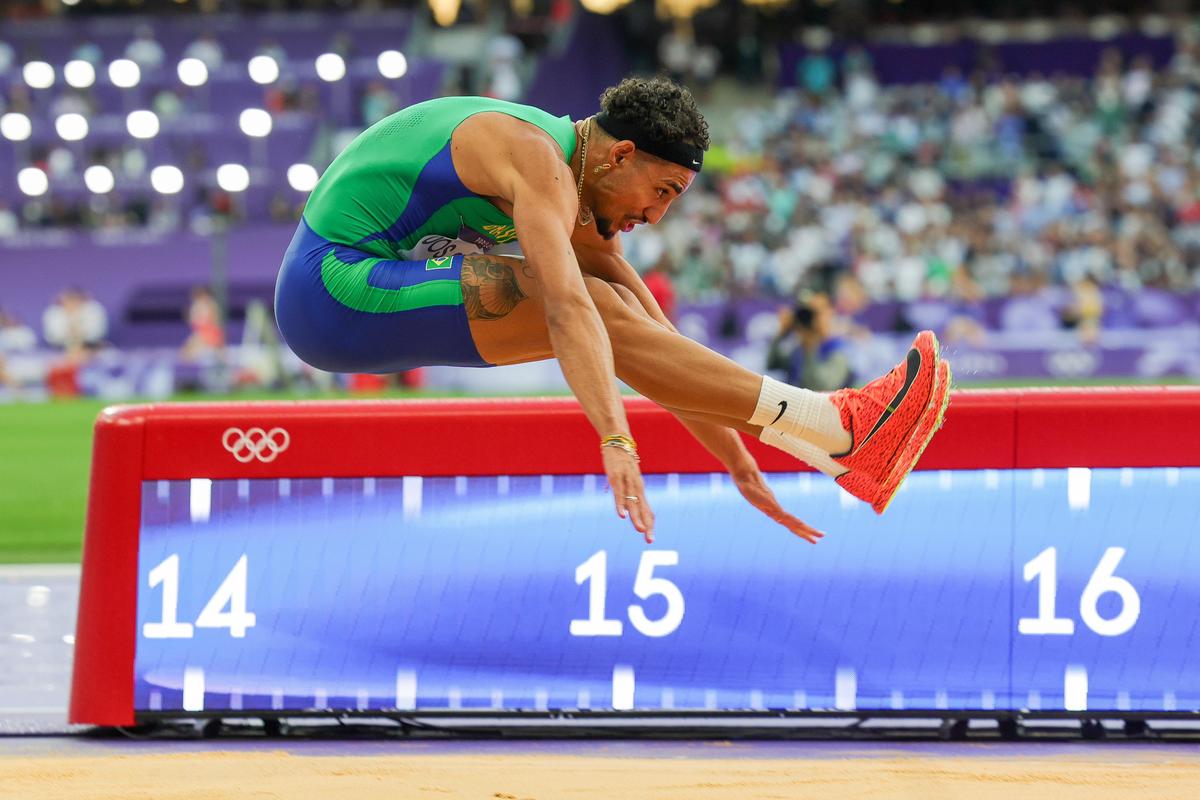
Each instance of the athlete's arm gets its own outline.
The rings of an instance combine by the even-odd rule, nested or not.
[[[735,485],[746,500],[768,517],[811,543],[815,543],[824,535],[783,509],[767,484],[753,457],[736,430],[709,422],[689,419],[676,414],[677,418],[693,437],[724,465]],[[573,245],[582,271],[624,286],[634,293],[651,318],[673,331],[678,332],[663,312],[639,274],[624,257],[618,238],[603,240],[593,234],[576,230]]]
[[[594,234],[580,234],[578,230],[573,241],[580,268],[584,272],[624,286],[634,294],[650,317],[672,331],[679,332],[666,316],[636,270],[623,256],[619,238],[604,240]],[[680,423],[735,476],[757,471],[757,465],[736,431],[716,424],[680,418]]]
[[[726,467],[735,486],[747,501],[770,519],[786,528],[794,534],[814,544],[825,535],[783,508],[768,485],[757,464],[736,431],[708,422],[693,420],[676,415],[682,425],[713,455]]]
[[[603,322],[588,292],[569,239],[577,212],[576,186],[572,173],[550,137],[502,123],[493,127],[487,144],[462,137],[474,155],[485,152],[486,158],[472,159],[454,154],[456,165],[461,161],[472,164],[472,184],[490,189],[489,194],[511,204],[513,218],[528,265],[541,290],[550,342],[567,382],[600,436],[630,433],[616,382],[611,346]],[[619,514],[629,513],[635,528],[652,541],[653,516],[636,459],[618,448],[600,448]],[[455,146],[461,141],[456,133]]]

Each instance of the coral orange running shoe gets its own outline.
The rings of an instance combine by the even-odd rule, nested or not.
[[[916,336],[904,361],[887,374],[869,383],[861,389],[843,389],[828,396],[840,413],[842,425],[851,434],[851,447],[846,453],[830,455],[834,461],[861,477],[847,479],[846,475],[838,479],[839,484],[859,497],[866,493],[865,477],[881,487],[888,483],[907,454],[910,460],[906,465],[911,469],[911,454],[909,445],[919,422],[935,395],[937,366],[940,360],[940,347],[932,331],[922,331]]]
[[[942,426],[950,395],[948,390],[951,383],[951,370],[947,361],[940,360],[937,367],[937,374],[934,392],[908,443],[905,456],[898,461],[896,469],[882,485],[863,473],[848,471],[836,477],[836,482],[851,495],[870,504],[877,514],[883,514],[905,479],[915,466],[937,430]]]
[[[938,364],[934,393],[911,438],[903,456],[898,463],[895,471],[879,488],[878,496],[871,504],[877,514],[883,514],[900,487],[919,461],[923,453],[937,431],[943,425],[950,398],[950,390],[952,375],[949,363],[941,359]]]
[[[836,483],[853,496],[869,504],[874,508],[880,497],[880,484],[865,473],[848,471],[835,478]]]

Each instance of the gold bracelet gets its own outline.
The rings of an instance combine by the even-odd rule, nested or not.
[[[629,436],[621,434],[617,434],[603,437],[601,443],[601,447],[612,447],[622,450],[636,461],[640,460],[636,448],[636,442]]]

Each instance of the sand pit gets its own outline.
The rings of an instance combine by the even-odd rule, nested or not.
[[[720,758],[642,759],[541,755],[497,756],[309,756],[278,751],[183,753],[60,757],[0,758],[0,797],[10,800],[211,800],[263,798],[306,800],[428,798],[477,798],[481,800],[554,800],[558,798],[644,800],[795,800],[799,798],[886,798],[998,800],[1126,800],[1131,797],[1200,798],[1200,763],[1191,747],[1132,752],[1103,746],[1081,755],[1005,756],[1002,751],[970,756],[968,744],[962,757],[894,757],[873,752],[857,758],[851,750],[835,758],[792,759]]]

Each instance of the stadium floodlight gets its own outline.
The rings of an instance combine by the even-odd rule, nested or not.
[[[614,12],[624,4],[619,0],[580,0],[583,7],[590,12],[601,14],[610,14]]]
[[[831,31],[827,28],[817,26],[813,26],[804,30],[801,39],[804,46],[811,50],[823,50],[831,45],[833,38]]]
[[[32,127],[30,118],[23,113],[11,112],[0,115],[0,135],[11,141],[24,141],[31,137]]]
[[[95,83],[96,75],[93,65],[87,61],[80,59],[74,59],[65,64],[63,72],[66,81],[71,87],[82,89],[90,87]]]
[[[56,131],[61,138],[67,141],[80,141],[88,135],[89,127],[85,117],[77,113],[66,113],[59,116],[55,122]]]
[[[246,167],[240,164],[228,163],[220,166],[217,170],[217,181],[220,188],[227,192],[242,192],[249,186],[249,173]]]
[[[27,167],[20,170],[18,174],[18,186],[22,192],[28,196],[34,197],[43,195],[48,189],[48,177],[44,171],[36,167]]]
[[[943,40],[943,32],[941,27],[937,25],[928,23],[912,25],[910,38],[913,43],[923,46],[929,46],[937,44]]]
[[[136,110],[127,114],[127,129],[130,135],[139,139],[150,139],[157,135],[160,129],[159,119],[153,111],[147,110]]]
[[[179,168],[172,165],[163,165],[152,168],[150,175],[151,185],[159,194],[176,194],[182,190],[184,183],[183,173]]]
[[[317,57],[315,65],[318,76],[323,80],[330,82],[335,82],[340,80],[346,75],[346,67],[344,59],[339,55],[335,53],[325,53]]]
[[[1027,21],[1017,27],[1020,32],[1020,38],[1026,41],[1037,42],[1043,42],[1048,41],[1054,38],[1056,33],[1056,26],[1046,19],[1040,18]]]
[[[43,61],[32,61],[25,64],[22,72],[25,83],[33,89],[44,89],[49,88],[54,84],[55,78],[54,68],[48,63]]]
[[[1006,41],[1011,38],[1009,28],[1004,22],[988,20],[974,27],[977,36],[980,40],[990,44],[994,44]]]
[[[115,183],[113,173],[107,166],[101,165],[92,165],[87,168],[84,173],[84,180],[85,184],[90,191],[96,194],[105,194],[111,191],[114,187]]]
[[[140,68],[137,63],[129,59],[117,59],[110,63],[108,70],[110,81],[119,88],[131,88],[137,86],[141,77]]]
[[[178,77],[183,84],[192,87],[198,87],[204,85],[208,79],[208,69],[206,64],[199,59],[190,57],[180,60],[177,69]]]
[[[461,6],[461,0],[428,0],[435,22],[442,27],[448,27],[454,24],[458,17]],[[599,13],[609,13],[622,5],[621,0],[602,0],[602,4],[608,9]],[[582,5],[589,10],[596,10],[589,7],[589,2],[585,0]],[[597,0],[592,0],[591,5],[595,5]]]
[[[377,63],[378,68],[383,77],[390,79],[397,79],[402,77],[407,73],[408,67],[407,59],[402,52],[395,50],[388,50],[383,52],[378,56]]]
[[[1107,40],[1117,37],[1125,28],[1125,21],[1119,16],[1102,14],[1091,18],[1088,22],[1088,31],[1092,39],[1101,40]]]
[[[1156,37],[1169,35],[1171,31],[1172,21],[1164,15],[1151,13],[1140,16],[1140,32],[1146,35]]]
[[[249,108],[242,111],[239,117],[239,126],[243,133],[248,136],[257,138],[266,137],[272,130],[272,119],[269,113],[263,109]]]
[[[275,82],[279,77],[280,71],[278,63],[271,55],[256,55],[248,61],[248,74],[255,83],[266,85]]]
[[[315,186],[319,177],[316,169],[312,165],[305,163],[297,163],[290,166],[287,171],[287,180],[293,189],[300,192],[310,192]]]

